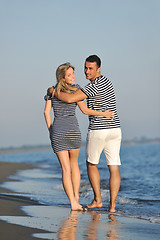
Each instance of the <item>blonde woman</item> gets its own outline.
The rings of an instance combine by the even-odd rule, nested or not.
[[[80,172],[78,163],[78,159],[81,143],[81,135],[77,119],[75,114],[75,110],[77,105],[84,114],[106,117],[110,119],[114,118],[114,113],[109,110],[103,112],[97,111],[87,108],[87,107],[84,101],[82,101],[75,103],[68,103],[60,101],[58,98],[54,97],[54,91],[51,96],[45,96],[46,103],[44,113],[45,119],[49,132],[52,147],[54,152],[57,156],[62,168],[62,180],[64,189],[70,201],[71,206],[71,210],[75,210],[82,211],[86,210],[83,206],[79,204],[79,198],[80,176]],[[57,84],[55,88],[58,94],[61,92],[73,93],[79,89],[75,84],[75,80],[74,67],[70,63],[66,63],[59,66],[56,72]],[[51,118],[50,114],[52,107],[54,114],[54,120],[52,125],[51,123]]]

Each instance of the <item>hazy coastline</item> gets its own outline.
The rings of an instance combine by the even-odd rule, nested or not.
[[[48,144],[40,144],[36,145],[24,145],[16,147],[12,146],[8,147],[0,148],[0,154],[9,153],[25,152],[32,151],[48,151],[52,149],[50,145]],[[122,141],[122,145],[132,145],[149,144],[159,144],[160,142],[160,138],[156,138],[152,139],[144,137],[140,137],[142,138],[134,138],[130,140],[124,140]],[[82,141],[82,147],[85,147],[86,143],[85,141]]]

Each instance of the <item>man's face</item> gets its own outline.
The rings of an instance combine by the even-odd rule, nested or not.
[[[87,79],[91,80],[92,81],[96,79],[96,78],[100,76],[100,67],[98,67],[96,62],[85,62],[85,67],[84,71]]]

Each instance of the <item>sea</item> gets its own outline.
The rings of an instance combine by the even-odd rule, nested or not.
[[[140,144],[138,145],[122,145],[121,147],[120,156],[122,165],[120,166],[121,182],[120,190],[118,195],[116,208],[119,215],[134,218],[142,219],[150,221],[150,222],[160,224],[160,144]],[[0,162],[30,163],[35,165],[34,169],[20,170],[14,175],[9,177],[11,181],[3,182],[0,186],[11,190],[15,192],[14,194],[18,196],[24,196],[37,201],[41,204],[49,206],[63,206],[69,208],[70,206],[69,200],[64,192],[62,184],[62,173],[61,168],[56,156],[51,149],[44,151],[41,150],[28,152],[10,153],[0,154]],[[93,193],[88,179],[86,165],[86,158],[85,147],[82,147],[79,155],[79,165],[81,174],[80,197],[80,203],[85,206],[93,200]],[[104,154],[102,153],[100,158],[100,162],[98,166],[101,178],[101,192],[103,204],[102,211],[108,211],[109,193],[109,173]]]

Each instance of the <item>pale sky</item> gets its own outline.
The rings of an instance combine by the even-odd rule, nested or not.
[[[25,145],[50,144],[43,114],[45,101],[43,99],[47,88],[56,83],[55,72],[57,67],[64,62],[69,62],[75,66],[76,83],[84,87],[89,81],[85,79],[84,70],[84,62],[87,57],[92,54],[96,54],[102,59],[102,68],[101,73],[106,76],[112,81],[116,95],[118,113],[121,121],[121,125],[123,136],[123,140],[144,136],[151,138],[160,137],[160,24],[160,0],[82,0],[78,1],[74,0],[13,0],[0,0],[0,80],[1,84],[0,91],[0,148],[4,147]],[[77,114],[82,134],[82,139],[85,140],[88,126],[88,117],[84,115],[77,109]]]

